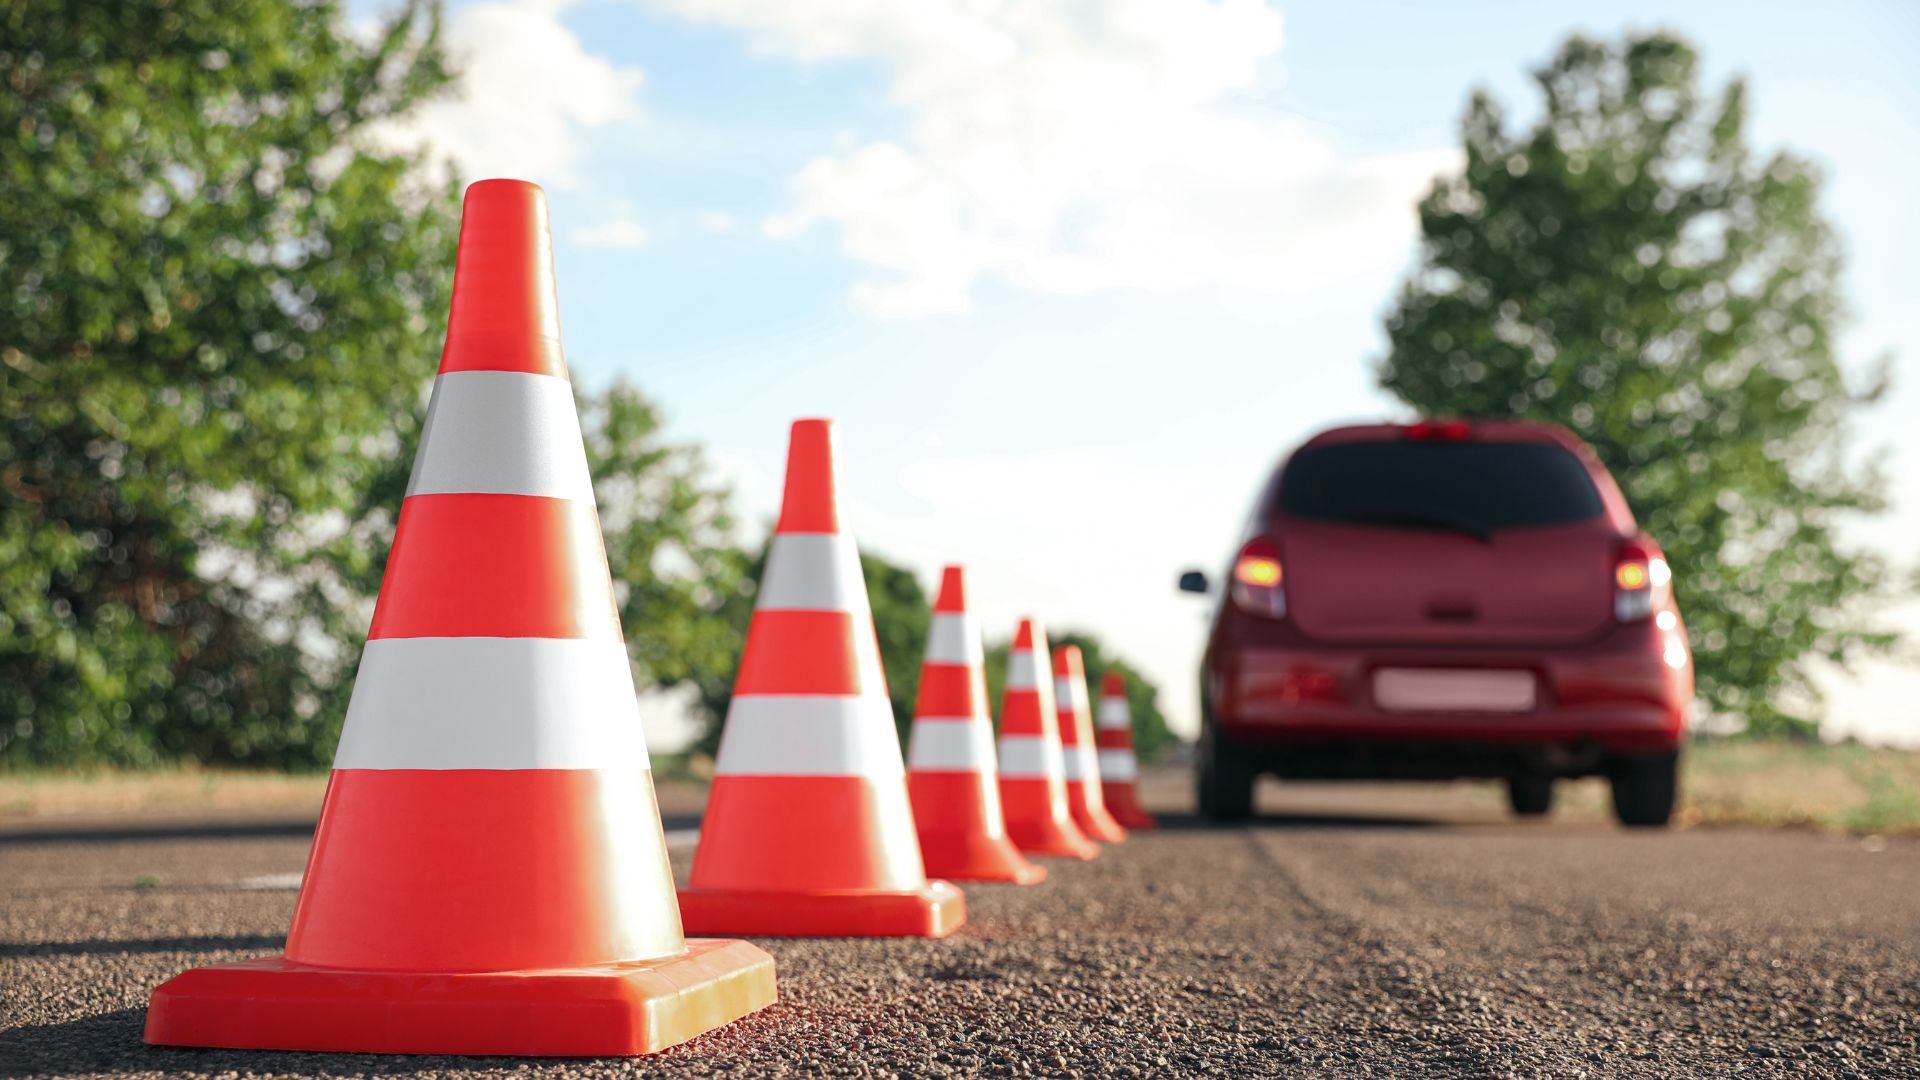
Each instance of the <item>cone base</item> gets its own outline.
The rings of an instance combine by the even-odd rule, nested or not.
[[[683,923],[688,933],[727,933],[761,937],[946,937],[965,921],[964,895],[947,881],[933,880],[919,890],[884,892],[759,890],[686,887],[678,895]]]
[[[1093,860],[1099,853],[1099,847],[1085,838],[1069,820],[1064,827],[1050,822],[1027,826],[1008,823],[1009,836],[1023,855],[1072,858],[1082,860]]]
[[[1002,882],[1023,885],[1037,884],[1045,880],[1048,872],[1045,868],[1026,859],[1008,838],[965,834],[930,834],[922,832],[919,838],[926,870],[930,877],[971,882]]]
[[[450,974],[318,968],[276,956],[193,969],[165,982],[152,993],[144,1035],[148,1044],[243,1049],[377,1053],[542,1056],[635,1056],[664,1050],[772,1004],[776,997],[774,959],[757,947],[740,940],[687,940],[687,953],[670,958],[563,969]]]
[[[1076,824],[1090,840],[1107,843],[1118,843],[1126,839],[1127,833],[1120,823],[1104,809],[1097,811],[1088,808],[1084,809],[1076,803],[1073,807],[1072,815]]]
[[[1140,831],[1154,830],[1158,827],[1158,821],[1140,805],[1137,794],[1132,783],[1124,786],[1109,785],[1103,788],[1103,797],[1106,807],[1116,822],[1126,829]]]

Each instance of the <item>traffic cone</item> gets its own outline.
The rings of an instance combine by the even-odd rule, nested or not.
[[[1097,841],[1116,843],[1126,838],[1126,831],[1108,812],[1103,799],[1090,698],[1087,689],[1082,651],[1076,645],[1064,645],[1054,653],[1056,709],[1063,754],[1063,763],[1070,813],[1087,837]]]
[[[694,931],[771,936],[946,936],[964,921],[964,897],[954,885],[925,875],[906,788],[905,774],[857,550],[837,518],[834,425],[828,420],[799,420],[793,425],[783,507],[770,548],[734,689],[688,887],[680,890],[681,915]]]
[[[191,970],[164,983],[152,994],[144,1037],[153,1044],[310,1051],[595,1056],[644,1054],[679,1043],[774,1002],[774,960],[747,941],[683,940],[653,783],[569,380],[559,342],[546,206],[538,186],[493,179],[468,188],[445,349],[283,955]]]
[[[1141,805],[1137,789],[1138,767],[1133,747],[1131,719],[1124,676],[1119,670],[1109,669],[1104,676],[1102,693],[1096,714],[1098,761],[1105,803],[1114,818],[1127,829],[1148,830],[1157,828],[1157,822]]]
[[[1033,619],[1021,619],[1009,656],[1007,678],[1003,694],[999,751],[1000,785],[1009,834],[1021,852],[1092,860],[1099,851],[1073,821],[1067,798],[1062,752],[1054,701],[1047,641],[1044,630]]]
[[[908,784],[921,849],[928,874],[952,879],[1033,884],[1045,879],[1046,869],[1024,858],[1007,835],[998,786],[992,724],[988,711],[980,632],[966,605],[963,567],[947,566],[933,611],[910,741]]]

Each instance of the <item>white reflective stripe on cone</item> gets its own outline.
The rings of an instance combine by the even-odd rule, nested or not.
[[[1130,711],[1124,698],[1103,698],[1096,707],[1095,718],[1097,728],[1107,730],[1125,729],[1130,727]]]
[[[1063,760],[1064,774],[1067,779],[1076,781],[1085,778],[1099,778],[1097,753],[1091,746],[1077,745],[1064,748]]]
[[[1006,689],[1011,690],[1040,690],[1040,682],[1034,653],[1028,650],[1016,650],[1010,653]]]
[[[334,764],[335,769],[485,769],[494,770],[646,768],[649,762],[625,645],[619,640],[469,637],[374,638],[365,645]]]
[[[1137,779],[1138,768],[1135,756],[1131,751],[1113,749],[1100,750],[1098,755],[1101,778],[1109,782],[1125,782]]]
[[[1064,768],[1059,743],[1041,736],[1019,735],[1001,736],[999,768],[1002,777],[1019,779],[1043,778],[1064,776]]]
[[[856,544],[847,534],[801,533],[776,533],[770,542],[767,565],[763,573],[755,610],[846,611],[871,617]]]
[[[995,771],[995,756],[990,728],[984,721],[960,718],[917,718],[911,731],[908,764],[910,770],[980,772],[991,776]]]
[[[437,377],[407,494],[476,493],[511,494],[591,501],[594,497],[570,382],[554,376],[506,371],[456,371]]]
[[[1084,683],[1065,676],[1056,678],[1055,695],[1057,709],[1062,712],[1071,712],[1077,715],[1085,715],[1089,708],[1084,689]]]
[[[933,614],[930,625],[925,661],[929,663],[979,665],[984,663],[984,654],[979,631],[973,619],[965,613],[938,612]]]
[[[893,779],[905,774],[890,704],[884,695],[850,696],[796,695],[735,695],[729,707],[715,769],[717,775],[858,776]]]

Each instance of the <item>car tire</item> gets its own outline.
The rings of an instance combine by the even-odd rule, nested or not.
[[[1218,822],[1242,821],[1252,816],[1254,787],[1258,774],[1243,749],[1219,734],[1209,723],[1203,730],[1200,742],[1196,774],[1198,807],[1203,818]]]
[[[1615,816],[1621,824],[1631,827],[1666,827],[1669,823],[1677,801],[1679,754],[1675,752],[1616,760],[1608,771]]]
[[[1547,815],[1552,809],[1554,794],[1554,779],[1549,776],[1534,774],[1523,774],[1508,778],[1507,787],[1509,804],[1514,814],[1523,817],[1541,817]]]

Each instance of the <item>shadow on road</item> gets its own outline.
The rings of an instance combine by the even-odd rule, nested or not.
[[[277,951],[284,945],[285,935],[230,935],[136,939],[97,939],[69,942],[0,943],[0,957],[108,955],[177,952],[250,951]]]
[[[183,839],[258,839],[310,837],[316,824],[311,820],[282,821],[190,822],[141,825],[108,824],[71,826],[59,828],[28,828],[15,831],[0,831],[0,847],[69,843],[101,843]]]
[[[1449,828],[1468,824],[1452,820],[1389,815],[1353,814],[1322,812],[1281,812],[1260,814],[1241,822],[1217,822],[1192,814],[1162,814],[1159,818],[1161,828],[1170,831],[1220,831],[1240,829],[1358,829]]]
[[[319,1076],[400,1076],[456,1070],[525,1067],[531,1059],[416,1055],[327,1054],[311,1052],[205,1049],[147,1046],[143,1040],[146,1009],[128,1008],[58,1023],[30,1024],[8,1029],[0,1040],[0,1077],[153,1074],[181,1074],[240,1076],[273,1073]]]

